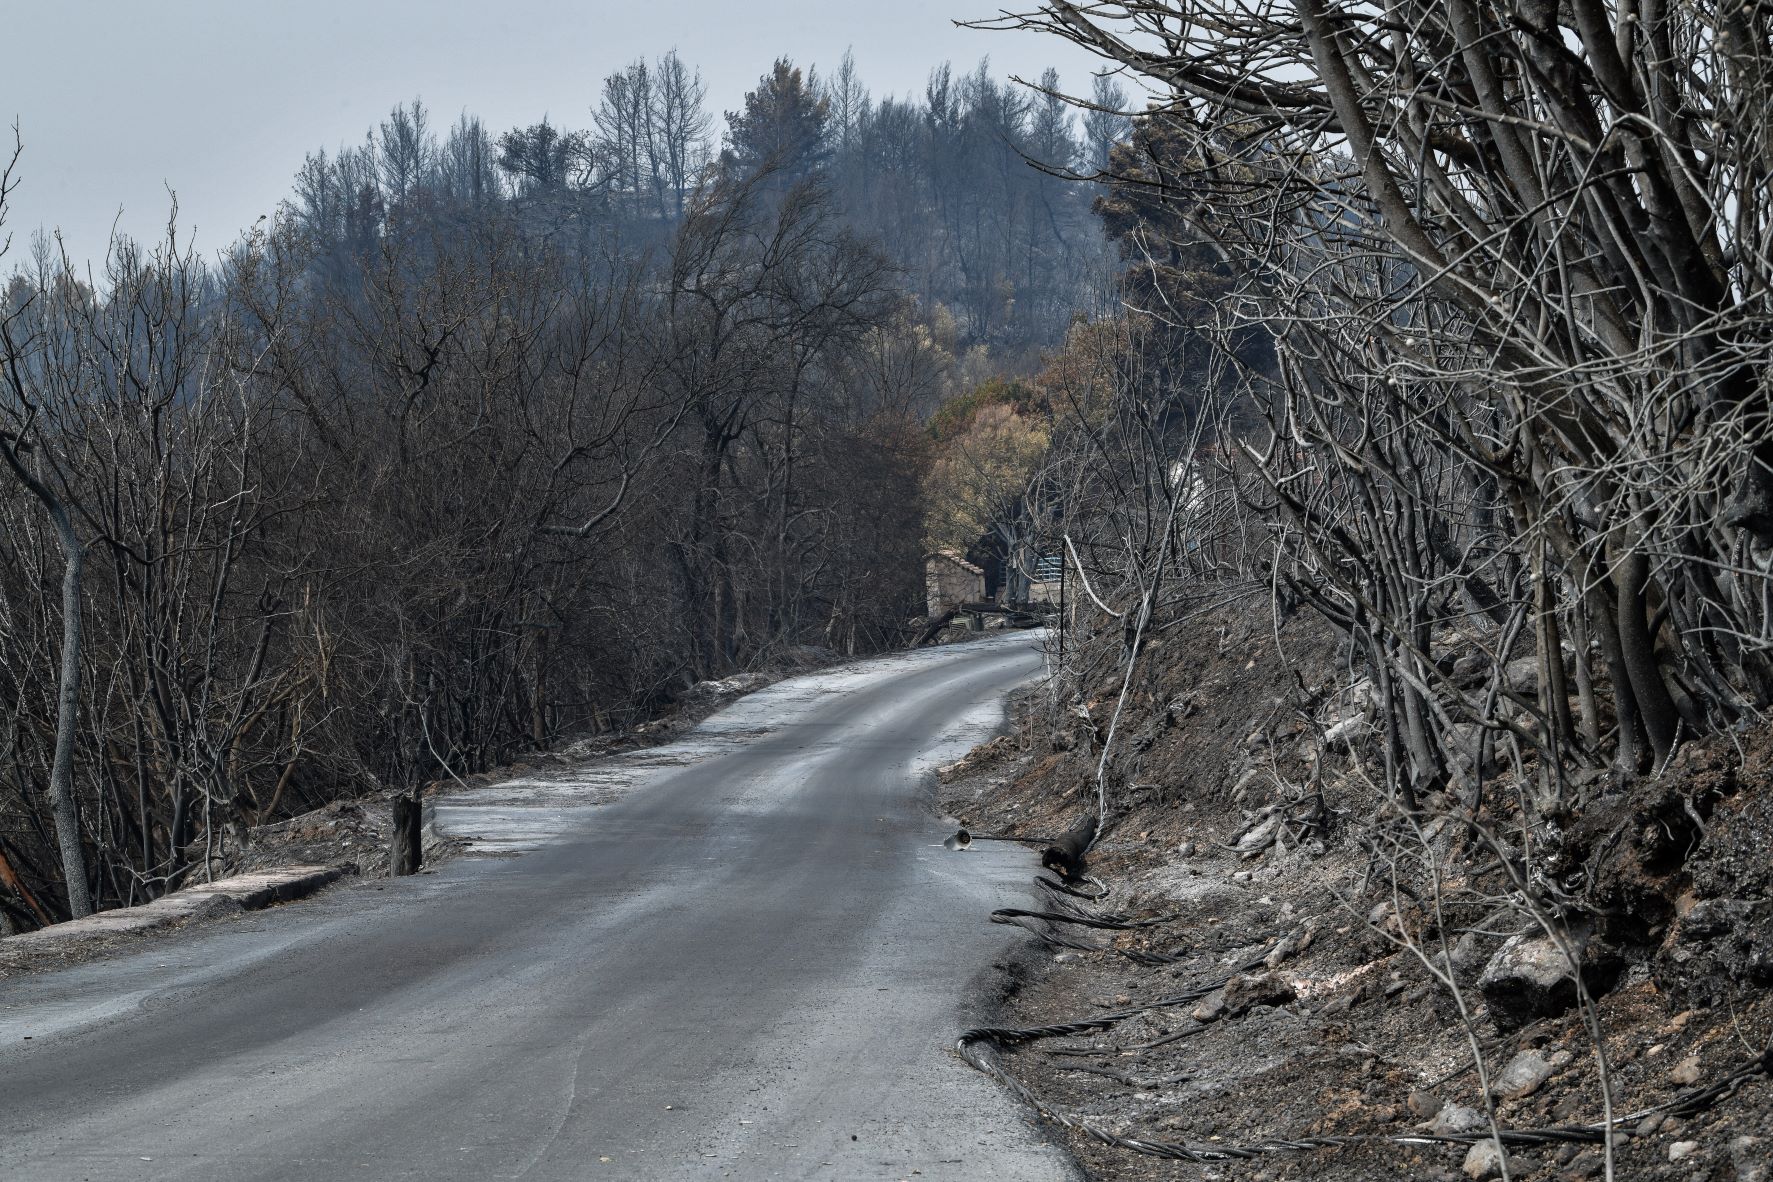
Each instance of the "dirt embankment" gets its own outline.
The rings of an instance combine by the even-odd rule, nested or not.
[[[1773,786],[1773,731],[1765,726],[1686,748],[1660,779],[1592,790],[1588,804],[1520,833],[1519,789],[1508,767],[1488,767],[1475,825],[1467,802],[1438,797],[1413,816],[1385,804],[1363,722],[1364,692],[1333,637],[1314,620],[1228,610],[1158,636],[1141,652],[1109,787],[1110,821],[1091,856],[1090,872],[1110,893],[1098,901],[1046,889],[1028,909],[1137,922],[1123,929],[1012,915],[1052,957],[1011,1003],[1010,1027],[1102,1021],[1100,1028],[990,1047],[990,1059],[1059,1119],[1087,1171],[1098,1178],[1352,1179],[1603,1178],[1604,1149],[1569,1133],[1508,1148],[1505,1163],[1491,1144],[1403,1144],[1385,1138],[1430,1133],[1454,1137],[1585,1125],[1603,1120],[1602,1076],[1612,1083],[1615,1178],[1773,1180],[1773,1079],[1752,1072],[1727,1094],[1683,1107],[1681,1102],[1757,1063],[1773,1041]],[[1054,834],[1094,806],[1096,761],[1119,684],[1107,662],[1078,702],[1030,696],[1017,729],[945,771],[942,806],[980,833]],[[1227,1161],[1171,1161],[1103,1143],[1099,1133],[1207,1155],[1277,1142],[1354,1137],[1329,1147],[1263,1150]],[[1641,1114],[1672,1102],[1675,1115]]]

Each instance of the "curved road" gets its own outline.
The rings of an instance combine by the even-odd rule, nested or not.
[[[924,770],[982,738],[1000,718],[1002,692],[1039,671],[1039,649],[1026,633],[786,681],[736,703],[676,746],[448,801],[439,825],[522,856],[461,858],[417,879],[357,882],[314,900],[162,939],[94,965],[0,982],[0,1179],[163,1179],[1068,1179],[1073,1169],[1009,1099],[946,1052],[1018,947],[1012,932],[986,924],[987,911],[1023,896],[1033,859],[1010,846],[951,855],[925,806]]]

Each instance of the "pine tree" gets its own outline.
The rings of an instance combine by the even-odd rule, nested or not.
[[[728,145],[722,161],[730,168],[750,175],[766,167],[775,167],[785,179],[796,180],[822,168],[830,154],[825,134],[830,115],[829,101],[819,96],[816,77],[805,75],[786,58],[777,59],[771,73],[761,77],[759,86],[745,96],[743,112],[728,112]]]

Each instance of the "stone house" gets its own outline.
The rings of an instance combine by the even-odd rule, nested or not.
[[[985,571],[956,552],[945,549],[928,555],[926,562],[927,615],[934,618],[966,602],[978,602],[985,598]]]

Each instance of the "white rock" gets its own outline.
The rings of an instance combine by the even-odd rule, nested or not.
[[[1493,1017],[1504,1027],[1520,1025],[1535,1017],[1556,1015],[1573,1006],[1577,995],[1575,971],[1570,959],[1556,943],[1546,936],[1524,934],[1509,939],[1489,961],[1479,979],[1478,988],[1488,1002]]]
[[[1548,1058],[1533,1050],[1524,1050],[1513,1058],[1493,1082],[1492,1089],[1495,1094],[1505,1098],[1518,1099],[1532,1094],[1572,1059],[1568,1052],[1557,1052]]]
[[[1364,712],[1360,712],[1328,728],[1324,735],[1323,742],[1327,746],[1350,740],[1364,734],[1369,729],[1368,718]]]
[[[1503,682],[1507,688],[1519,694],[1527,694],[1536,690],[1539,673],[1537,657],[1522,657],[1508,662],[1503,668]]]
[[[1769,1144],[1766,1138],[1745,1135],[1734,1138],[1729,1145],[1729,1151],[1735,1171],[1736,1182],[1773,1182],[1773,1145]]]
[[[1700,1144],[1696,1141],[1681,1141],[1670,1144],[1668,1151],[1668,1157],[1671,1162],[1678,1162],[1692,1155],[1698,1151]]]
[[[1444,1136],[1457,1135],[1479,1131],[1487,1126],[1487,1121],[1482,1113],[1468,1106],[1450,1103],[1441,1109],[1436,1115],[1430,1127],[1434,1134]]]
[[[1260,821],[1239,838],[1234,849],[1241,854],[1252,854],[1260,851],[1273,844],[1276,836],[1285,818],[1283,814],[1275,812]]]
[[[1492,1138],[1472,1144],[1464,1161],[1463,1172],[1475,1182],[1502,1176],[1505,1153],[1499,1144]],[[1512,1158],[1506,1158],[1510,1174],[1519,1169]]]

